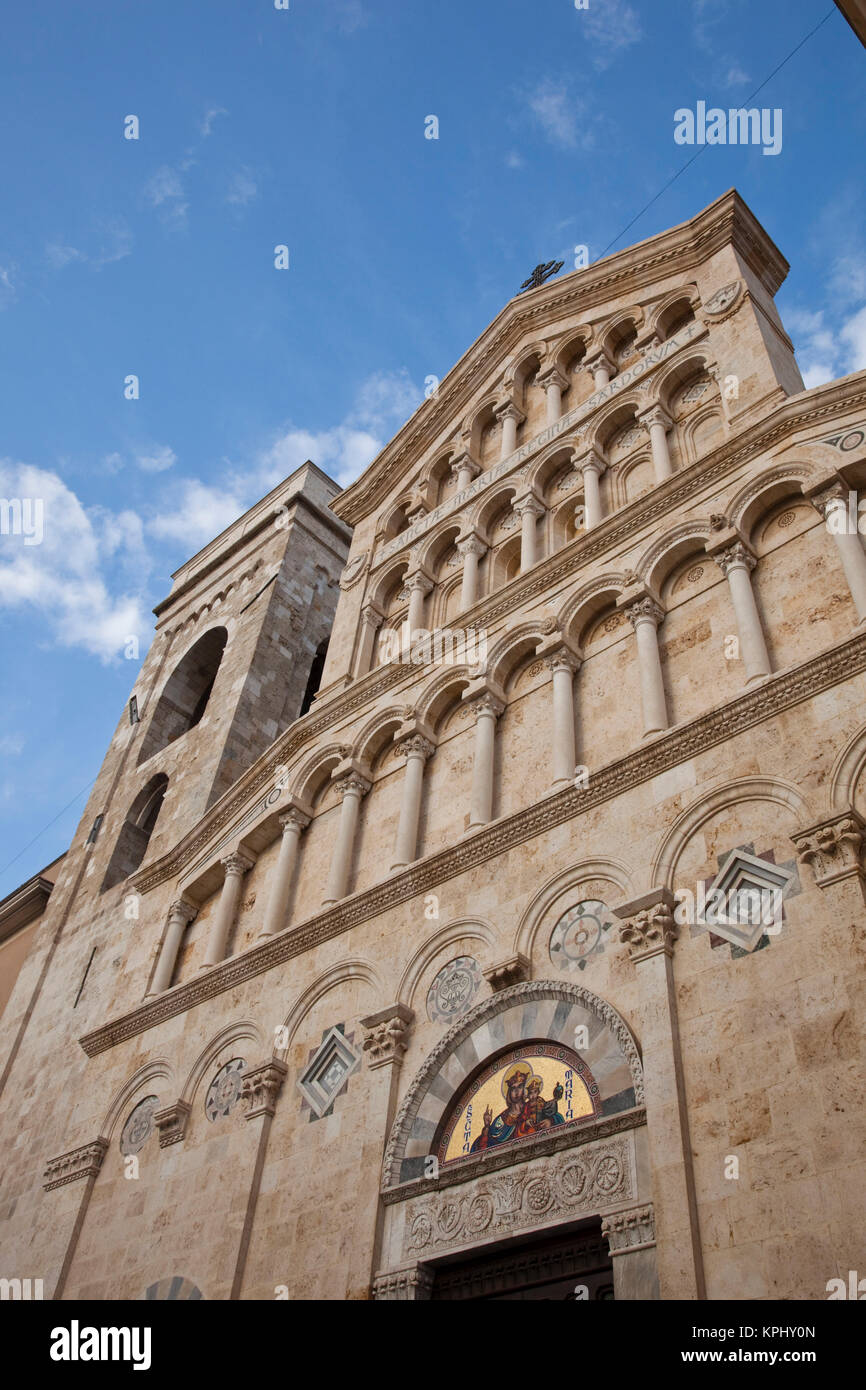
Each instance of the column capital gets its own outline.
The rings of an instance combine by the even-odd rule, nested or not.
[[[866,823],[856,810],[851,808],[792,834],[791,838],[797,849],[799,861],[808,864],[813,872],[817,886],[823,889],[843,879],[856,878],[866,884],[866,876],[861,865],[861,857],[866,827]]]
[[[171,904],[168,911],[168,917],[177,919],[181,921],[185,924],[191,923],[197,915],[199,910],[198,906],[182,897]]]
[[[481,465],[471,455],[468,450],[465,449],[454,455],[450,469],[451,476],[458,480],[461,470],[470,474],[470,481],[479,475],[482,471]]]
[[[595,352],[592,356],[588,356],[583,365],[585,369],[594,374],[601,368],[605,368],[611,373],[615,372],[616,368],[616,362],[609,352],[605,348]]]
[[[348,794],[357,795],[360,799],[369,792],[373,782],[360,772],[352,770],[333,775],[333,781],[338,794],[342,801]]]
[[[515,498],[512,505],[515,512],[522,517],[527,513],[538,517],[544,514],[546,510],[545,506],[531,491],[517,498]]]
[[[462,701],[474,709],[476,720],[483,715],[491,715],[496,719],[504,712],[507,703],[504,693],[499,687],[487,682],[484,677],[471,682],[462,695]]]
[[[494,414],[497,420],[501,423],[508,419],[513,419],[518,425],[526,419],[525,413],[517,406],[515,402],[509,399],[501,403],[494,408]]]
[[[396,1003],[361,1020],[361,1026],[365,1031],[362,1049],[368,1056],[368,1064],[371,1070],[388,1065],[399,1067],[408,1046],[408,1036],[415,1016],[412,1010],[401,1003]]]
[[[841,504],[846,507],[851,489],[838,474],[832,472],[802,486],[802,493],[825,520],[832,509]]]
[[[407,759],[411,756],[419,756],[426,762],[435,752],[435,743],[418,732],[394,736],[397,755]]]
[[[362,621],[376,633],[384,620],[384,615],[380,608],[373,602],[368,602],[362,607],[360,616]]]
[[[608,465],[602,454],[593,447],[586,447],[581,451],[577,445],[574,456],[574,466],[578,468],[584,473],[588,471],[594,471],[600,478],[606,470]]]
[[[241,877],[253,867],[255,863],[254,858],[239,851],[235,851],[221,859],[220,862],[225,872],[226,878],[233,876]]]
[[[558,667],[568,666],[572,671],[576,671],[582,663],[583,658],[582,654],[561,631],[557,630],[545,636],[536,648],[535,656],[544,661],[551,672]]]
[[[476,555],[479,559],[483,557],[488,548],[486,544],[476,532],[472,532],[458,538],[456,545],[458,552],[465,559],[470,554]]]
[[[628,946],[631,959],[636,964],[660,954],[672,957],[674,945],[679,935],[679,929],[674,920],[674,896],[667,888],[655,888],[649,892],[615,909],[614,913],[621,921],[620,940]]]
[[[278,821],[283,834],[296,830],[301,834],[308,826],[312,818],[311,813],[304,809],[299,803],[295,802],[279,814]]]
[[[632,1253],[654,1246],[656,1242],[655,1232],[654,1209],[652,1203],[617,1211],[603,1218],[602,1223],[602,1234],[607,1240],[612,1257]]]
[[[713,546],[708,552],[719,566],[726,578],[730,571],[737,567],[743,568],[750,572],[757,566],[757,559],[750,547],[740,538],[723,547]]]
[[[653,626],[657,628],[665,617],[664,609],[654,595],[646,588],[641,586],[625,591],[616,607],[624,611],[635,630],[641,622],[652,622]]]
[[[420,590],[425,596],[431,592],[434,586],[434,580],[421,567],[410,574],[406,575],[404,583],[406,588],[410,590]]]
[[[569,388],[570,380],[566,375],[559,367],[555,365],[538,374],[537,381],[538,385],[544,389],[554,386],[559,388],[563,392]]]
[[[262,1115],[274,1116],[276,1103],[288,1070],[286,1063],[276,1058],[271,1058],[260,1066],[248,1070],[244,1073],[242,1081],[242,1097],[247,1107],[244,1119],[250,1120]]]
[[[636,418],[639,423],[648,429],[654,425],[662,425],[666,431],[672,428],[674,422],[666,410],[659,403],[654,403],[637,414]]]

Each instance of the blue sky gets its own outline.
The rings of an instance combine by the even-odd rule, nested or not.
[[[126,635],[138,634],[143,658],[171,571],[309,455],[343,484],[353,479],[419,403],[427,376],[443,376],[542,259],[573,261],[573,247],[586,243],[594,260],[692,154],[672,140],[677,107],[740,105],[833,6],[826,0],[593,0],[583,11],[570,0],[291,0],[288,12],[262,0],[70,0],[66,3],[5,5],[0,91],[0,496],[44,499],[43,544],[0,534],[0,897],[66,848],[140,665],[122,656]],[[866,54],[836,11],[755,102],[783,110],[783,151],[775,158],[744,147],[709,147],[613,248],[617,250],[687,218],[735,184],[793,265],[778,302],[809,385],[866,366],[866,289],[863,82]],[[275,245],[289,246],[290,269],[274,269]],[[123,139],[125,116],[139,117],[140,139]],[[140,377],[140,399],[124,399],[126,375]],[[424,139],[426,116],[439,117],[439,140]]]

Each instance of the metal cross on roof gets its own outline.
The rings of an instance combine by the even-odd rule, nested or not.
[[[528,289],[540,287],[550,278],[558,273],[563,267],[564,261],[551,261],[545,264],[540,264],[535,267],[530,277],[520,287],[521,292]]]

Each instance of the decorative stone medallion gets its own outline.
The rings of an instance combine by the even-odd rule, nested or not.
[[[741,281],[735,281],[719,289],[704,304],[704,312],[713,317],[724,315],[738,301],[743,287]]]
[[[205,1108],[208,1119],[212,1122],[219,1117],[226,1117],[236,1105],[241,1096],[243,1074],[245,1070],[245,1061],[241,1059],[233,1059],[222,1067],[215,1076],[208,1090],[205,1103]]]
[[[604,903],[598,900],[590,899],[576,903],[561,917],[554,928],[550,939],[549,954],[552,964],[561,971],[583,971],[594,956],[602,954],[614,920],[612,915]]]
[[[457,958],[445,965],[435,978],[428,992],[427,1001],[427,1014],[433,1023],[450,1023],[468,1011],[481,984],[482,974],[478,962],[471,956]]]
[[[136,1105],[124,1124],[120,1140],[120,1153],[126,1156],[139,1153],[155,1129],[154,1114],[159,1107],[159,1098],[155,1096],[147,1096]]]

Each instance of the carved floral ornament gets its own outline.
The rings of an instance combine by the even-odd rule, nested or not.
[[[864,878],[861,860],[866,824],[861,816],[853,808],[810,828],[792,834],[792,838],[797,848],[799,860],[811,867],[818,887],[823,888],[848,877]]]

